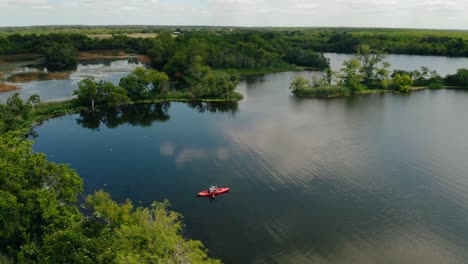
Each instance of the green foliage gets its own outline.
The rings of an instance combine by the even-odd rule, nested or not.
[[[359,71],[362,77],[361,84],[369,88],[381,88],[383,81],[387,80],[389,76],[389,70],[390,64],[384,61],[386,55],[380,50],[372,48],[368,45],[362,44],[357,47],[357,51],[356,58],[360,62]]]
[[[68,46],[56,45],[52,46],[52,47],[44,49],[43,53],[45,57],[45,64],[48,70],[51,71],[64,70],[77,68],[76,67],[78,61],[77,56],[77,51],[72,47]]]
[[[81,218],[76,206],[71,205],[77,201],[77,195],[82,191],[82,181],[74,171],[65,165],[48,162],[44,154],[33,153],[31,148],[32,142],[23,140],[20,133],[8,133],[0,135],[0,183],[0,251],[14,256],[17,252],[31,260],[37,259],[44,236],[71,225]]]
[[[207,251],[199,241],[185,240],[181,235],[182,230],[181,215],[168,210],[169,203],[165,201],[161,203],[154,202],[149,208],[135,207],[129,200],[122,204],[118,204],[112,200],[109,194],[99,190],[94,194],[87,197],[85,207],[93,212],[92,217],[81,221],[65,230],[54,233],[45,239],[41,261],[45,263],[183,263],[194,263],[207,264],[222,263],[218,260],[212,259],[207,256]]]
[[[96,83],[92,77],[87,77],[79,82],[78,85],[78,90],[75,90],[73,94],[76,95],[79,102],[85,105],[90,105],[93,111],[95,111],[95,103],[98,92],[98,83]]]
[[[36,95],[31,96],[27,102],[23,102],[18,93],[13,93],[7,100],[6,104],[0,104],[0,133],[18,129],[28,124],[31,118],[33,108],[40,100],[38,96]]]
[[[77,97],[78,102],[85,105],[90,105],[92,110],[95,111],[95,104],[108,107],[115,107],[129,103],[130,99],[127,95],[127,91],[109,82],[95,82],[93,78],[88,77],[78,82],[78,90],[75,90],[74,93]]]
[[[361,83],[363,79],[363,76],[359,73],[359,69],[360,69],[362,65],[360,61],[356,58],[343,62],[344,68],[341,69],[340,74],[339,76],[341,80],[340,83],[345,86],[350,88],[353,93],[362,89],[362,87]]]
[[[409,92],[410,90],[410,86],[412,85],[413,81],[410,75],[406,74],[402,74],[396,73],[398,74],[395,74],[392,80],[392,86],[398,90],[402,92]]]
[[[140,67],[136,69],[131,74],[125,77],[121,78],[119,85],[122,88],[126,91],[131,99],[135,101],[139,100],[152,99],[156,99],[159,94],[167,90],[169,85],[169,77],[165,73],[155,70]]]
[[[439,89],[443,88],[444,84],[443,79],[436,71],[431,71],[429,81],[429,85],[427,86],[431,89]]]
[[[223,98],[227,100],[231,97],[235,95],[234,91],[237,85],[238,80],[236,76],[229,74],[225,72],[217,71],[210,71],[206,73],[206,75],[202,77],[199,83],[193,88],[192,92],[195,98]]]
[[[310,81],[299,75],[297,75],[293,77],[293,78],[289,88],[294,92],[294,91],[304,89],[312,87]]]
[[[468,88],[468,69],[458,69],[456,74],[446,76],[445,81],[447,85],[456,86],[467,88]]]

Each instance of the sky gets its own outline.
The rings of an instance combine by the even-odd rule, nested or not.
[[[224,26],[285,26],[318,27],[324,26],[335,27],[385,27],[408,28],[461,29],[468,29],[468,0],[0,0],[0,26],[61,25],[201,25]]]

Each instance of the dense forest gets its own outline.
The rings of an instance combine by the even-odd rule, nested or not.
[[[38,35],[34,34],[26,35],[14,34],[6,36],[0,36],[0,55],[39,53],[45,55],[46,65],[54,70],[72,68],[76,63],[77,52],[95,50],[123,50],[149,55],[153,62],[153,66],[158,70],[162,70],[175,77],[182,75],[188,71],[188,67],[197,56],[202,58],[203,63],[210,67],[217,69],[249,69],[279,67],[291,64],[316,68],[326,68],[328,63],[325,57],[306,46],[285,35],[267,35],[256,32],[241,32],[237,33],[223,32],[189,32],[175,36],[167,31],[162,31],[154,38],[134,38],[123,35],[115,35],[109,38],[99,39],[80,34],[50,34]]]
[[[288,28],[280,29],[256,28],[178,28],[170,30],[159,27],[127,29],[127,32],[154,32],[154,37],[133,37],[124,33],[126,29],[116,28],[47,31],[41,35],[22,30],[0,31],[0,51],[0,55],[5,55],[39,53],[45,56],[47,65],[53,69],[66,69],[76,64],[77,52],[95,50],[125,50],[149,55],[153,59],[154,67],[159,70],[164,70],[169,74],[183,74],[190,63],[196,56],[200,56],[206,65],[216,69],[224,69],[228,68],[241,70],[259,68],[283,67],[290,64],[320,69],[327,68],[327,61],[319,52],[356,53],[358,45],[365,44],[379,48],[387,53],[404,54],[458,56],[468,56],[468,33],[459,31],[399,30],[385,30],[333,28],[314,29]],[[95,37],[89,32],[109,32],[108,37]]]

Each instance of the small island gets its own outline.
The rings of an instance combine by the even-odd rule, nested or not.
[[[381,93],[385,92],[406,93],[410,92],[414,90],[429,89],[455,88],[459,89],[468,88],[468,69],[460,69],[454,74],[443,77],[439,75],[436,71],[430,71],[428,67],[423,67],[419,70],[409,71],[399,70],[389,71],[391,65],[385,61],[385,54],[380,50],[371,48],[369,45],[359,45],[357,48],[357,54],[350,60],[344,62],[343,67],[340,71],[336,72],[329,68],[324,71],[324,76],[320,79],[308,80],[301,76],[295,76],[290,85],[293,94],[298,97],[321,98],[326,98],[364,94]]]

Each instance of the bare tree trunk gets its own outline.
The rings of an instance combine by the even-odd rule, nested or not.
[[[94,100],[93,98],[91,102],[92,106],[92,111],[95,112],[95,105]]]

